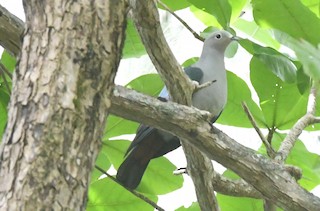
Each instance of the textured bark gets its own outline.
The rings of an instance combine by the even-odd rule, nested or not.
[[[130,0],[133,11],[133,19],[144,44],[149,55],[158,72],[165,82],[173,101],[186,105],[191,105],[191,99],[194,89],[190,81],[183,72],[180,65],[175,58],[166,41],[160,25],[158,12],[155,1],[135,0]],[[193,181],[195,188],[199,204],[202,210],[219,210],[213,187],[210,178],[213,178],[214,170],[210,159],[206,158],[201,152],[191,146],[182,139],[180,139],[187,161],[187,170]]]
[[[120,58],[123,42],[127,4],[126,0],[107,1],[103,0],[91,1],[82,0],[78,1],[54,0],[42,1],[33,0],[24,2],[27,20],[21,54],[14,76],[13,91],[11,97],[7,127],[3,137],[0,152],[0,210],[84,210],[87,197],[87,190],[89,182],[89,176],[100,148],[100,141],[104,127],[106,115],[111,103],[109,98],[114,86],[113,81]]]
[[[280,164],[275,161],[268,159],[252,150],[243,146],[229,137],[225,134],[207,123],[205,114],[197,109],[170,102],[165,103],[155,99],[120,87],[116,87],[112,101],[111,112],[119,116],[136,121],[162,129],[172,133],[184,139],[203,153],[210,159],[215,160],[236,173],[250,184],[268,199],[286,210],[302,211],[313,210],[318,210],[320,206],[320,199],[302,188],[299,185],[286,169],[284,165]]]

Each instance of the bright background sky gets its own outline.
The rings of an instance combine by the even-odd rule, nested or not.
[[[188,31],[173,17],[161,11],[161,16],[162,22],[166,22],[163,27],[167,40],[174,54],[179,62],[182,63],[189,58],[193,57],[197,57],[201,54],[202,43],[193,37],[193,35]],[[156,71],[147,55],[138,58],[127,59],[121,61],[119,70],[116,79],[116,83],[122,85],[126,84],[138,76]],[[158,204],[166,210],[173,210],[182,205],[186,206],[190,206],[192,202],[196,200],[194,189],[191,179],[187,176],[184,176],[185,180],[183,188],[169,194],[160,197]],[[253,149],[258,149],[261,144],[259,137],[253,129],[246,129],[220,125],[216,124],[217,127],[242,144]],[[246,81],[249,81],[249,63],[251,56],[242,49],[240,47],[235,57],[225,60],[227,69],[235,73]],[[304,132],[300,137],[309,151],[320,154],[320,140],[319,133],[314,133]],[[0,4],[23,21],[25,20],[24,12],[21,0],[0,0]],[[198,20],[186,9],[176,13],[183,19],[197,32],[201,31],[206,27]],[[166,155],[177,167],[186,167],[186,161],[182,149],[180,148]],[[221,174],[225,169],[219,164],[214,162],[215,169]],[[320,196],[320,185],[313,190],[316,195]],[[256,93],[252,92],[253,98],[257,101]],[[250,19],[250,13],[246,13],[248,19]],[[237,34],[243,38],[247,35]],[[2,51],[0,46],[0,56]]]

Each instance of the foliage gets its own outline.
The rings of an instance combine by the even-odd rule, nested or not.
[[[259,127],[277,131],[272,140],[272,144],[276,150],[283,139],[285,131],[291,128],[306,112],[307,102],[312,80],[320,80],[320,52],[319,48],[320,38],[319,1],[311,0],[252,0],[252,11],[248,11],[249,0],[179,0],[175,1],[163,0],[166,5],[173,10],[188,8],[193,14],[209,28],[223,28],[229,31],[234,31],[248,35],[248,39],[239,40],[240,47],[252,55],[250,62],[250,81],[245,81],[234,73],[228,71],[228,102],[224,111],[217,123],[230,126],[250,128],[252,127],[241,107],[242,101],[247,104]],[[153,210],[152,207],[103,175],[100,171],[94,170],[92,174],[87,210]],[[106,170],[119,167],[129,143],[130,135],[134,134],[138,126],[137,123],[110,115],[107,120],[102,149],[95,164]],[[137,190],[156,202],[159,195],[169,193],[182,187],[183,180],[181,176],[172,176],[172,172],[176,167],[167,159],[163,157],[155,159],[151,162]],[[320,184],[319,170],[320,162],[319,156],[308,151],[302,142],[297,143],[287,160],[288,164],[296,165],[303,170],[303,177],[299,182],[305,189],[310,190]],[[217,198],[222,211],[231,210],[253,210],[262,209],[262,200],[232,197],[218,194]],[[157,96],[163,87],[163,83],[157,74],[150,74],[139,77],[126,86],[152,96]],[[123,53],[123,59],[143,56],[146,52],[133,23],[129,21],[127,27],[127,36]],[[9,101],[10,92],[4,84],[3,76],[0,80],[0,138],[7,120],[7,113],[6,109]],[[15,61],[5,50],[0,61],[11,73],[14,69]],[[239,16],[243,10],[253,14],[254,20],[246,20]],[[198,204],[194,203],[188,208],[182,207],[177,210],[199,210]],[[295,57],[289,55],[281,50],[281,45],[285,45],[291,52],[295,53]],[[320,130],[320,125],[314,125],[306,130]],[[185,63],[186,67],[194,62],[194,57]],[[266,155],[265,149],[262,145],[258,152]],[[232,178],[232,174],[228,169],[224,174]],[[318,102],[316,115],[320,115],[320,106]],[[253,94],[258,96],[258,102],[252,99]],[[9,84],[11,85],[11,77],[5,76]]]

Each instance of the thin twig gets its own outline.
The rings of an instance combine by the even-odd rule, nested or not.
[[[258,127],[256,122],[253,116],[245,102],[242,102],[242,106],[244,110],[247,115],[247,116],[251,123],[254,128],[262,141],[266,148],[268,156],[272,158],[274,157],[275,153],[271,145],[266,139],[262,133],[259,127]]]
[[[95,168],[107,176],[112,180],[126,189],[134,195],[149,204],[156,209],[160,211],[165,211],[164,209],[159,206],[154,202],[145,196],[139,193],[134,190],[129,189],[121,184],[120,182],[116,180],[116,178],[109,174],[104,170],[100,167],[96,165],[95,164]]]
[[[319,123],[320,121],[319,122],[320,117],[315,117],[316,107],[317,95],[318,87],[316,83],[316,81],[310,91],[309,97],[308,99],[307,112],[304,116],[299,119],[291,129],[281,144],[276,157],[275,159],[279,162],[284,162],[294,146],[295,143],[298,138],[304,129],[308,126],[315,123]]]
[[[268,132],[269,130],[267,137],[267,142],[271,144],[274,133],[276,130],[276,129],[273,125],[272,128],[268,128]]]
[[[194,36],[196,38],[201,41],[202,41],[206,40],[198,34],[183,20],[177,15],[165,4],[160,0],[158,0],[158,3],[163,7],[171,14],[181,22]]]

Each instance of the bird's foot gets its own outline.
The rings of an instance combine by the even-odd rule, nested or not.
[[[213,81],[209,81],[202,84],[197,83],[199,82],[193,81],[194,87],[195,85],[194,92],[196,92],[200,90],[209,86],[215,82],[217,81],[215,80],[211,80]]]

